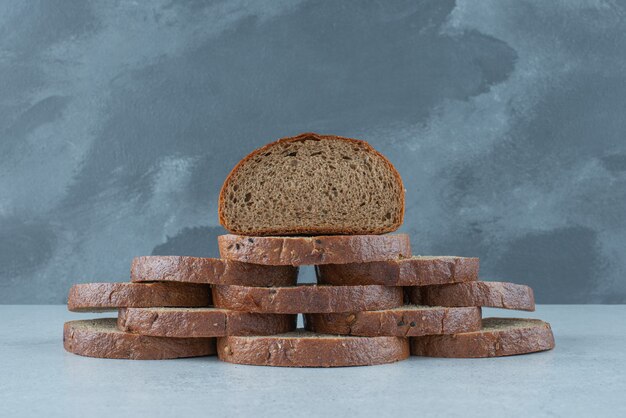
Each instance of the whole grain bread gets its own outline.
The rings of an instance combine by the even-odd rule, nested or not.
[[[269,288],[236,286],[225,286],[217,285],[212,289],[215,307],[248,312],[293,314],[302,313],[318,313],[347,312],[388,309],[403,305],[403,295],[402,288],[379,286],[323,286],[303,284],[298,286]]]
[[[305,329],[318,333],[363,336],[393,336],[406,337],[441,334],[449,334],[479,330],[481,326],[481,309],[477,307],[464,307],[452,308],[409,305],[386,310],[345,313],[304,314]]]
[[[497,318],[485,318],[483,322],[482,329],[478,331],[449,335],[437,335],[411,338],[411,351],[413,355],[420,356],[458,358],[475,358],[507,356],[549,350],[555,347],[554,337],[550,325],[545,322],[535,319]]]
[[[409,235],[403,234],[381,235],[359,235],[300,237],[251,237],[227,234],[219,236],[218,241],[221,257],[249,263],[269,265],[308,265],[358,263],[373,261],[391,260],[409,256],[411,252]]]
[[[364,141],[335,136],[306,133],[293,137],[281,139],[252,152],[237,164],[225,181],[220,193],[218,209],[220,223],[231,233],[246,235],[311,235],[334,234],[380,234],[395,231],[402,224],[404,213],[404,189],[400,175],[389,161]]]
[[[320,265],[316,267],[318,283],[338,285],[369,285],[374,284],[392,286],[413,286],[436,285],[478,280],[479,264],[479,258],[445,256],[411,256],[413,257],[394,260],[360,263]]]
[[[454,307],[467,306],[477,306],[532,311],[536,308],[532,289],[527,286],[504,282],[490,282],[476,281],[436,286],[407,287],[409,303],[425,305]]]
[[[298,268],[291,266],[269,266],[239,262],[240,261],[211,258],[203,258],[183,256],[144,256],[134,258],[131,267],[131,281],[135,282],[152,281],[169,281],[191,283],[244,285],[249,286],[287,286],[297,284]]]
[[[242,337],[234,336],[218,338],[218,355],[220,360],[232,363],[253,365],[295,367],[329,367],[362,366],[389,363],[406,359],[409,355],[409,345],[406,338],[394,337],[367,337],[337,336],[311,333],[304,331],[299,331],[273,336],[248,336]]]
[[[117,323],[120,330],[150,336],[184,338],[211,337],[234,335],[267,335],[285,333],[296,329],[297,315],[263,314],[243,312],[214,308],[127,308],[120,309]]]
[[[68,302],[68,310],[78,312],[95,312],[113,310],[124,307],[145,307],[162,306],[191,307],[206,306],[211,303],[209,286],[200,284],[188,284],[160,282],[154,283],[90,283],[73,285],[69,291]]]
[[[103,318],[101,319],[72,321],[64,323],[64,333],[63,337],[64,347],[66,351],[83,356],[114,359],[152,360],[186,357],[206,356],[215,354],[215,338],[167,338],[146,336],[123,332],[117,329],[115,318]]]

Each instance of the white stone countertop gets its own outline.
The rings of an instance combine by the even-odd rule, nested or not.
[[[43,417],[151,417],[252,416],[256,417],[305,416],[464,416],[527,416],[626,416],[626,305],[540,305],[533,313],[486,309],[483,316],[514,316],[539,318],[551,323],[556,339],[556,349],[548,352],[494,359],[443,359],[414,357],[399,363],[378,366],[325,369],[303,369],[248,366],[221,363],[214,357],[157,361],[108,360],[83,357],[65,352],[62,345],[63,321],[113,315],[67,313],[65,306],[0,305],[0,417],[38,416]]]

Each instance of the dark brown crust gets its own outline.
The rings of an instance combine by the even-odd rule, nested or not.
[[[208,284],[220,284],[254,286],[289,286],[297,283],[298,268],[291,266],[269,266],[239,262],[240,261],[211,258],[202,258],[182,256],[144,256],[134,258],[131,267],[131,281],[135,282],[154,281],[166,281]]]
[[[427,335],[448,334],[475,331],[481,329],[481,309],[477,307],[461,307],[455,308],[412,306],[405,306],[399,308],[379,311],[321,314],[308,314],[304,316],[306,329],[318,333],[344,335],[367,336],[387,336],[410,337]]]
[[[270,265],[310,265],[356,263],[390,260],[409,256],[411,252],[409,235],[404,234],[382,235],[325,236],[309,237],[251,237],[227,234],[219,236],[218,241],[220,253],[223,258],[231,259],[250,263]]]
[[[435,306],[478,306],[530,311],[535,311],[535,304],[533,290],[528,286],[502,282],[489,282],[478,281],[472,282],[435,286],[411,287],[406,289],[410,303]]]
[[[540,320],[532,319],[498,318],[488,318],[483,320],[483,329],[479,331],[452,335],[444,335],[417,337],[411,339],[411,349],[412,355],[434,357],[463,358],[478,358],[507,356],[542,351],[553,349],[555,345],[553,333],[549,324]],[[523,322],[523,326],[506,326],[515,322]]]
[[[76,312],[95,312],[109,310],[114,310],[125,307],[152,307],[156,306],[187,307],[195,307],[206,306],[210,304],[210,289],[209,285],[170,283],[164,282],[162,283],[90,283],[73,285],[68,295],[68,310]]]
[[[285,314],[346,312],[389,309],[401,306],[403,302],[403,295],[402,288],[378,286],[333,286],[299,285],[300,286],[268,288],[236,286],[214,286],[213,291],[213,299],[216,307],[241,311],[264,313],[280,313]]]
[[[63,337],[64,347],[66,351],[83,356],[114,359],[150,360],[169,359],[187,357],[208,356],[216,353],[214,338],[168,338],[145,336],[119,331],[116,327],[116,319],[112,318],[72,321],[64,323],[64,333]]]
[[[232,363],[254,365],[290,367],[331,367],[362,366],[389,363],[406,359],[409,355],[409,345],[406,338],[392,337],[367,337],[333,336],[300,332],[264,337],[238,337],[234,336],[218,338],[218,355],[220,360]]]
[[[117,323],[120,330],[150,336],[184,338],[213,337],[233,335],[266,335],[279,334],[296,330],[297,315],[262,314],[242,312],[213,308],[127,308],[120,309]]]
[[[479,265],[479,258],[443,256],[433,257],[424,257],[414,256],[407,259],[362,263],[338,264],[323,265],[316,268],[318,283],[338,285],[369,285],[374,284],[392,286],[413,286],[436,285],[461,282],[474,281],[478,279]]]
[[[288,142],[296,142],[311,138],[316,139],[329,139],[342,140],[361,145],[369,151],[381,158],[393,174],[403,191],[404,187],[400,174],[389,160],[365,141],[345,137],[329,135],[322,135],[314,133],[303,133],[294,137],[285,137],[264,146],[252,152],[242,159],[231,171],[227,177],[223,185],[219,195],[218,206],[218,215],[220,224],[226,229],[233,234],[245,235],[246,231],[238,231],[229,224],[223,213],[226,200],[225,194],[229,184],[234,175],[239,168],[257,155],[263,153],[268,149],[279,143]],[[328,235],[339,234],[344,235],[370,233],[368,234],[381,234],[395,231],[402,225],[405,209],[405,197],[404,192],[401,195],[401,210],[398,222],[391,227],[375,229],[365,232],[362,228],[344,229],[322,228],[315,229],[295,228],[291,231],[279,231],[272,229],[255,231],[254,235],[260,236],[269,235]]]

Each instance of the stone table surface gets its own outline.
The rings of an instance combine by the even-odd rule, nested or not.
[[[67,312],[64,306],[0,305],[0,417],[32,416],[61,417],[86,416],[94,417],[227,416],[365,416],[626,416],[626,305],[541,305],[532,313],[485,309],[485,316],[512,316],[540,318],[550,322],[555,334],[557,348],[549,352],[493,359],[457,359],[413,358],[399,363],[379,366],[326,369],[297,369],[234,365],[219,362],[215,357],[158,361],[108,360],[82,357],[65,352],[62,345],[62,325],[67,320],[114,315],[110,314],[76,314]]]

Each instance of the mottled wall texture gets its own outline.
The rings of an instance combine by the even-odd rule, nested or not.
[[[415,253],[480,256],[482,277],[526,283],[534,287],[540,303],[626,303],[626,3],[609,1],[432,0],[418,1],[145,1],[0,1],[0,303],[63,303],[71,282],[128,280],[131,257],[148,254],[217,255],[215,237],[223,231],[217,222],[216,201],[220,185],[233,165],[250,151],[274,139],[309,130],[363,138],[389,157],[403,176],[407,189],[407,211],[403,231],[411,234]]]

